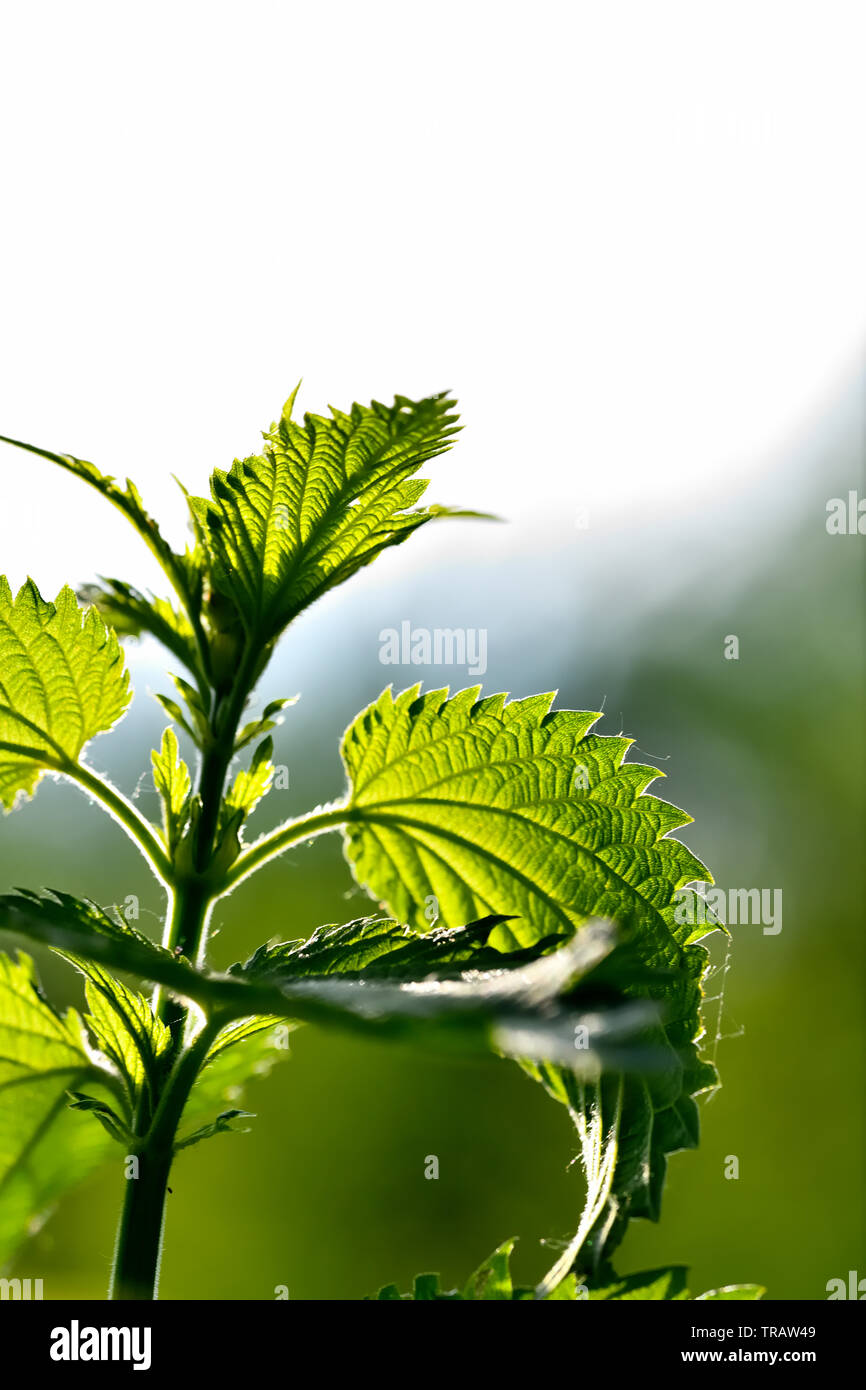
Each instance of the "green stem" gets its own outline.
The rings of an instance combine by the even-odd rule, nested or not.
[[[142,851],[150,866],[164,883],[168,883],[171,873],[170,859],[152,827],[130,802],[113,786],[80,763],[69,758],[57,744],[28,721],[16,715],[21,723],[33,729],[57,750],[54,755],[43,748],[6,741],[0,742],[0,751],[31,760],[39,766],[75,781],[89,791],[113,817]],[[9,712],[6,706],[0,705],[0,715]]]
[[[227,1016],[218,1010],[190,1045],[180,1043],[189,1028],[191,1012],[158,986],[153,999],[154,1012],[170,1027],[176,1040],[177,1053],[174,1067],[157,1101],[153,1120],[142,1137],[137,1153],[138,1176],[128,1180],[118,1231],[109,1298],[121,1300],[149,1300],[157,1296],[165,1213],[165,1200],[178,1128],[187,1099],[213,1040]],[[198,787],[202,807],[195,847],[196,874],[171,881],[172,893],[164,946],[203,964],[208,922],[215,892],[206,877],[216,837],[226,777],[232,759],[236,732],[248,694],[252,657],[243,663],[230,690],[216,696],[213,714],[214,741],[204,753]],[[136,1126],[148,1123],[140,1106]]]
[[[268,861],[280,855],[285,849],[301,840],[313,837],[344,824],[351,819],[351,812],[345,804],[325,806],[298,819],[288,822],[252,845],[236,860],[226,875],[221,893],[228,891]]]
[[[218,1017],[210,1020],[192,1042],[179,1054],[162,1095],[151,1125],[135,1155],[138,1170],[134,1176],[128,1176],[116,1242],[109,1294],[111,1300],[151,1300],[157,1297],[165,1214],[165,1200],[174,1153],[175,1139],[185,1105],[212,1042],[222,1025],[222,1019]]]
[[[165,1201],[177,1132],[185,1105],[213,1038],[225,1020],[221,1013],[212,1016],[191,1044],[185,1047],[180,1042],[189,1024],[189,1010],[166,990],[157,985],[152,1002],[153,1011],[175,1035],[177,1052],[174,1066],[157,1102],[151,1123],[142,1104],[136,1114],[136,1128],[147,1126],[137,1153],[137,1175],[133,1178],[128,1177],[117,1235],[109,1298],[117,1300],[151,1300],[157,1298],[165,1213]],[[211,892],[200,879],[191,879],[174,884],[163,946],[184,955],[200,951],[211,907]]]
[[[206,869],[214,844],[227,773],[233,757],[236,735],[249,693],[255,662],[251,650],[242,662],[232,688],[216,697],[212,718],[214,741],[204,754],[198,788],[202,809],[197,835],[196,864],[201,873]]]
[[[547,1298],[575,1265],[595,1226],[604,1212],[612,1189],[619,1151],[619,1136],[623,1097],[623,1076],[618,1079],[614,1116],[605,1137],[604,1122],[599,1100],[591,1125],[582,1136],[582,1157],[587,1180],[587,1195],[576,1234],[537,1287],[535,1293],[536,1299],[542,1300]],[[585,1117],[585,1105],[581,1110]]]
[[[203,967],[208,924],[212,908],[212,893],[200,879],[181,881],[175,885],[167,918],[167,925],[162,944],[167,950],[193,959],[199,968]],[[188,1010],[174,997],[157,984],[151,1003],[154,1014],[180,1037],[183,1033]]]
[[[190,959],[200,968],[204,964],[200,958],[203,953],[203,942],[212,907],[213,891],[203,879],[193,878],[179,881],[175,886],[166,930],[162,944],[167,949]]]
[[[58,767],[61,773],[76,781],[93,795],[113,817],[142,851],[161,880],[166,884],[170,881],[172,870],[171,861],[153,829],[130,802],[112,785],[81,764],[69,762]]]

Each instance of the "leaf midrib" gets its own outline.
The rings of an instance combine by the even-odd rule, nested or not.
[[[458,832],[406,817],[392,817],[374,812],[370,814],[365,813],[353,819],[366,823],[413,827],[433,836],[453,842],[504,870],[506,877],[515,878],[528,885],[533,894],[543,899],[566,924],[570,932],[575,929],[574,923],[565,910],[536,883],[493,852],[462,836]],[[595,862],[622,887],[626,895],[636,897],[653,918],[676,957],[677,966],[682,967],[682,952],[657,908],[593,851],[581,845],[576,846],[574,841],[562,833],[547,827],[543,827],[571,848],[578,848]],[[494,911],[494,905],[472,889],[473,894]],[[481,811],[492,811],[496,808],[479,807]],[[448,863],[441,855],[437,855],[444,863]],[[425,845],[430,853],[437,853]],[[503,809],[502,814],[509,814]]]

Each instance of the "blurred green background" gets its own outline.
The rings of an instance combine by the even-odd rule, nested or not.
[[[864,633],[862,617],[863,537],[826,534],[825,501],[862,485],[861,383],[854,382],[774,463],[726,495],[666,506],[650,525],[627,505],[584,526],[552,502],[502,528],[465,523],[433,528],[306,614],[285,639],[260,695],[302,694],[277,734],[276,760],[289,768],[290,789],[272,794],[252,825],[257,830],[341,792],[338,738],[350,718],[388,683],[471,684],[461,671],[383,668],[378,661],[380,629],[401,624],[488,629],[489,663],[483,686],[520,695],[558,687],[560,705],[606,710],[600,731],[633,735],[639,755],[668,774],[657,790],[695,815],[683,838],[712,867],[718,885],[783,889],[783,930],[772,937],[756,926],[734,927],[731,950],[715,942],[705,1019],[724,1087],[703,1105],[702,1147],[672,1159],[661,1224],[635,1223],[618,1257],[622,1272],[667,1262],[689,1263],[693,1292],[733,1281],[760,1281],[780,1299],[823,1299],[827,1280],[866,1268],[863,1213],[864,967],[863,903]],[[356,1298],[429,1269],[459,1284],[496,1244],[517,1235],[516,1276],[523,1282],[539,1277],[552,1255],[542,1244],[573,1233],[583,1192],[567,1115],[512,1064],[449,1061],[305,1028],[293,1035],[291,1054],[247,1091],[250,1133],[212,1140],[180,1158],[171,1183],[161,1295],[170,1298],[268,1299],[284,1284],[293,1298]],[[45,781],[36,798],[0,825],[0,886],[52,886],[112,904],[139,894],[142,929],[159,932],[160,895],[122,834],[74,789]],[[225,966],[271,936],[294,937],[364,910],[333,836],[293,850],[218,908],[215,962]],[[44,1279],[46,1297],[104,1297],[122,1181],[103,1171],[68,1198],[22,1252],[14,1272]],[[143,769],[165,721],[147,691],[162,688],[158,653],[147,644],[129,649],[137,700],[122,727],[91,749],[91,759],[155,816],[155,796]],[[78,1002],[79,985],[65,966],[39,955],[52,997]],[[95,536],[82,560],[81,580],[101,567]],[[740,637],[739,660],[722,657],[727,635]],[[425,1180],[425,1159],[438,1155],[439,1181]],[[729,1155],[739,1158],[739,1179],[724,1177]]]

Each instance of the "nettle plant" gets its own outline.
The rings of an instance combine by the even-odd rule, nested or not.
[[[418,504],[427,485],[417,470],[451,447],[458,426],[452,399],[440,395],[293,419],[294,395],[265,437],[263,452],[212,475],[209,498],[188,497],[194,541],[182,555],[169,546],[130,481],[123,486],[88,462],[22,444],[97,489],[125,515],[162,567],[174,597],[157,599],[116,578],[46,601],[31,580],[16,594],[0,579],[0,801],[9,812],[47,773],[74,780],[130,835],[166,892],[165,933],[157,946],[120,915],[62,892],[17,891],[0,898],[0,929],[52,948],[83,975],[87,1013],[59,1012],[42,993],[30,958],[0,954],[0,1263],[9,1259],[39,1216],[69,1188],[113,1154],[123,1194],[109,1296],[120,1300],[156,1297],[169,1175],[176,1152],[229,1129],[247,1112],[222,1105],[266,1059],[273,1061],[288,1030],[308,1022],[421,1045],[514,1059],[567,1108],[576,1127],[587,1192],[577,1230],[536,1289],[513,1286],[506,1241],[459,1291],[442,1291],[435,1275],[421,1275],[408,1295],[388,1284],[378,1298],[689,1298],[680,1266],[620,1278],[610,1260],[632,1217],[658,1219],[668,1154],[698,1144],[697,1096],[717,1082],[698,1050],[707,917],[681,908],[709,872],[672,833],[691,817],[645,790],[660,773],[624,758],[631,740],[593,733],[599,714],[553,709],[550,693],[512,700],[479,689],[383,692],[343,735],[346,795],[250,842],[247,821],[273,782],[272,731],[287,700],[252,703],[282,633],[318,597],[435,518],[470,514]],[[303,940],[271,940],[223,974],[208,965],[208,930],[215,904],[289,847],[328,831],[341,832],[350,871],[378,904],[370,917],[318,928]],[[157,638],[180,667],[173,697],[157,696],[172,723],[150,758],[163,821],[157,826],[82,758],[89,741],[121,720],[132,696],[119,637],[145,633]],[[198,749],[195,777],[180,755],[176,728]],[[756,1297],[755,1287],[738,1285],[703,1297]]]

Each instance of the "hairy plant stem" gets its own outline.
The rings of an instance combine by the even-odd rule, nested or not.
[[[141,1104],[136,1118],[136,1177],[128,1177],[118,1229],[109,1298],[116,1300],[151,1300],[157,1297],[167,1191],[178,1127],[185,1106],[210,1045],[225,1020],[222,1014],[212,1014],[199,1033],[189,1040],[194,1014],[158,986],[153,998],[153,1010],[174,1034],[174,1064],[157,1102],[151,1123]],[[233,755],[237,730],[249,691],[251,661],[243,663],[231,689],[215,697],[213,715],[214,740],[202,758],[198,790],[202,807],[194,853],[197,873],[173,881],[163,945],[203,965],[209,919],[215,894],[206,872],[213,852],[226,778]]]
[[[341,803],[322,807],[298,819],[286,823],[250,846],[235,862],[226,874],[223,892],[228,891],[272,859],[282,854],[285,849],[301,840],[310,839],[345,824],[352,819],[352,809]]]
[[[176,884],[172,894],[162,946],[174,953],[191,959],[201,967],[213,899],[211,891],[202,880],[194,878]],[[171,1029],[177,1038],[183,1037],[189,1012],[184,1005],[158,985],[151,1001],[154,1014]]]
[[[183,1110],[212,1041],[224,1021],[221,1015],[211,1016],[202,1029],[191,1041],[186,1038],[191,1024],[191,1011],[165,990],[157,986],[152,1003],[155,1014],[170,1027],[174,1037],[174,1065],[156,1102],[152,1120],[142,1099],[137,1110],[134,1128],[137,1142],[134,1153],[126,1157],[137,1159],[132,1175],[127,1172],[123,1204],[118,1227],[109,1298],[116,1300],[151,1300],[157,1297],[166,1197],[176,1136]],[[212,899],[199,880],[175,885],[164,944],[170,949],[195,950],[205,931]]]
[[[55,754],[48,753],[44,747],[1,741],[0,751],[33,760],[36,765],[73,780],[85,789],[115,820],[138,846],[151,868],[164,884],[169,882],[171,871],[170,860],[153,829],[135,807],[110,783],[79,762],[68,757],[60,746],[55,744]],[[7,706],[0,704],[0,714],[11,714],[24,726],[40,733],[30,721],[15,714]],[[43,734],[40,738],[51,743]]]
[[[610,1197],[619,1149],[619,1137],[623,1098],[623,1076],[618,1077],[615,1112],[607,1133],[603,1133],[603,1119],[600,1107],[596,1104],[590,1124],[586,1123],[586,1104],[582,1105],[578,1127],[581,1134],[582,1160],[587,1179],[587,1192],[584,1207],[576,1233],[537,1287],[535,1293],[536,1299],[546,1299],[576,1264],[584,1249],[590,1243],[593,1231],[603,1214]],[[612,1214],[605,1229],[605,1234],[613,1218]]]
[[[132,804],[106,780],[98,776],[79,762],[69,763],[59,769],[63,774],[76,781],[96,798],[121,826],[130,838],[138,845],[160,878],[166,882],[170,873],[170,862],[152,829]]]
[[[219,820],[219,814],[227,773],[233,757],[236,736],[253,680],[256,660],[251,647],[242,661],[233,684],[228,690],[216,693],[211,720],[214,740],[203,756],[198,790],[202,806],[195,853],[197,867],[201,872],[205,869],[213,849]]]
[[[211,1043],[222,1025],[222,1018],[210,1019],[193,1040],[180,1050],[149,1127],[134,1155],[126,1156],[127,1169],[135,1158],[134,1171],[129,1172],[117,1235],[109,1294],[111,1300],[151,1300],[157,1297],[165,1212],[165,1202],[177,1131],[185,1105]]]

